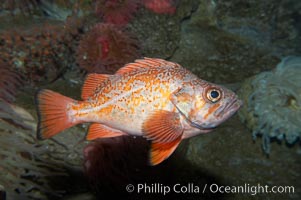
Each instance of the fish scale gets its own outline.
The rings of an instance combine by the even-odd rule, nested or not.
[[[138,116],[135,123],[136,125],[140,124],[140,127],[136,127],[136,129],[141,129],[141,126],[144,119],[140,117],[140,112],[149,111],[154,109],[147,109],[143,106],[148,105],[149,108],[164,109],[167,104],[169,100],[169,96],[173,90],[175,90],[178,86],[174,84],[173,88],[169,85],[174,76],[180,74],[183,76],[186,70],[179,68],[165,68],[161,69],[160,67],[155,69],[157,70],[151,69],[141,70],[137,72],[129,72],[119,79],[115,80],[115,82],[111,82],[103,87],[103,89],[98,91],[98,94],[94,96],[95,99],[91,99],[93,106],[88,105],[88,107],[95,107],[100,106],[107,102],[112,102],[107,106],[115,105],[111,111],[112,112],[104,112],[103,110],[95,111],[98,113],[90,113],[93,115],[99,115],[99,119],[105,120],[103,116],[109,116],[109,120],[115,117],[124,116],[122,113]],[[102,93],[105,93],[108,98],[103,98]],[[122,122],[117,122],[123,127],[125,126]],[[157,76],[153,74],[156,70]],[[89,117],[87,115],[87,120],[90,121]],[[147,85],[151,85],[153,87],[147,87]],[[118,115],[113,115],[118,112]],[[128,116],[131,118],[136,118],[134,117]],[[118,120],[123,121],[122,118]],[[129,131],[128,129],[123,131]],[[147,112],[145,116],[148,114]],[[110,91],[107,93],[105,92]],[[140,122],[139,124],[138,119]]]
[[[211,131],[234,114],[242,104],[235,94],[226,88],[200,79],[189,71],[178,64],[157,58],[144,58],[128,64],[117,71],[114,75],[92,74],[88,75],[82,89],[82,101],[77,101],[49,90],[41,90],[37,96],[38,113],[39,117],[38,132],[38,138],[43,139],[49,138],[68,128],[77,124],[87,122],[91,123],[87,136],[87,140],[93,140],[98,138],[115,137],[126,135],[142,136],[151,141],[150,158],[150,164],[155,165],[160,163],[169,157],[183,139]]]
[[[127,132],[129,132],[134,129],[135,130],[134,135],[138,129],[139,130],[137,135],[142,135],[141,131],[143,122],[152,110],[157,109],[171,109],[173,107],[169,101],[169,96],[171,92],[176,86],[171,87],[168,85],[173,75],[179,73],[179,69],[172,69],[172,72],[168,74],[164,73],[164,69],[159,70],[158,76],[160,79],[153,75],[153,70],[144,70],[144,71],[135,73],[135,76],[131,75],[130,73],[125,75],[114,83],[107,86],[111,92],[107,94],[111,97],[107,101],[111,101],[115,105],[111,111],[112,112],[104,112],[101,110],[96,113],[92,113],[92,115],[99,115],[99,119],[107,122],[114,118],[114,123],[118,124],[118,129]],[[100,105],[104,103],[98,99],[92,99],[92,101],[96,102]],[[122,83],[122,87],[120,88],[118,83]],[[128,118],[129,120],[135,124],[129,124]],[[147,85],[152,85],[152,87],[144,87]],[[90,121],[89,116],[87,121]],[[98,97],[102,96],[100,93]],[[115,98],[118,101],[114,101]],[[105,116],[108,116],[107,120]],[[126,120],[124,116],[127,116]]]

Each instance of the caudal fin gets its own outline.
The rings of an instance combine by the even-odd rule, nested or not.
[[[74,121],[71,121],[68,117],[68,112],[67,108],[69,104],[76,101],[53,91],[44,89],[39,91],[36,96],[36,102],[39,121],[38,120],[37,137],[39,139],[45,139],[49,138],[70,127],[78,123]]]

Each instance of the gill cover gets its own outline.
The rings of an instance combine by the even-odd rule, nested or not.
[[[191,121],[191,118],[193,113],[195,101],[195,98],[192,90],[188,88],[179,88],[179,89],[172,93],[170,99],[171,101],[178,110],[187,120]]]

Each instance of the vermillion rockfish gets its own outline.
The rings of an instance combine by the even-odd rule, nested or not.
[[[68,128],[80,123],[91,122],[86,138],[88,140],[93,140],[99,138],[114,137],[123,135],[142,136],[151,141],[150,162],[153,165],[159,164],[170,156],[182,140],[199,134],[209,132],[234,114],[242,104],[235,93],[221,86],[200,79],[189,71],[176,63],[154,58],[144,58],[128,64],[118,70],[114,75],[100,74],[88,74],[82,89],[82,101],[78,101],[46,89],[40,90],[37,95],[37,107],[39,119],[37,135],[39,139],[49,138]]]

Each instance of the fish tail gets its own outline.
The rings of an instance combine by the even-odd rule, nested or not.
[[[76,101],[70,98],[57,93],[50,90],[43,89],[43,90],[38,91],[36,97],[36,101],[38,116],[37,139],[46,139],[50,138],[64,130],[75,125],[80,122],[76,120],[70,120],[68,109],[69,105]]]

